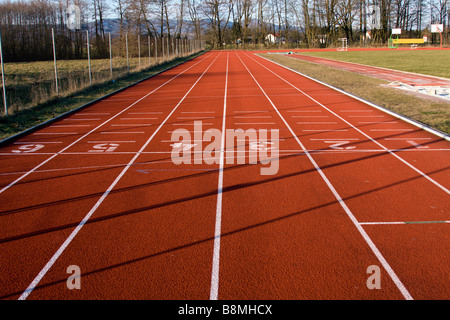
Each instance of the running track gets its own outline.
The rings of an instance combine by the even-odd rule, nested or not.
[[[93,105],[0,148],[0,259],[0,297],[6,299],[450,299],[450,191],[450,144],[447,140],[253,54],[245,52],[209,52],[201,56],[98,102]],[[181,128],[193,130],[193,120],[202,120],[203,129],[279,129],[279,171],[274,175],[260,175],[261,164],[228,164],[224,151],[217,154],[218,164],[172,164],[171,132]],[[374,265],[381,269],[381,289],[367,289],[367,268]],[[69,290],[66,285],[70,265],[80,266],[81,290]]]

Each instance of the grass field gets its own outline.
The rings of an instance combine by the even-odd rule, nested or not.
[[[286,55],[260,54],[262,56],[291,68],[316,79],[324,82],[378,105],[423,123],[450,135],[450,104],[447,102],[442,102],[428,98],[424,98],[392,88],[384,86],[389,82],[382,80],[326,66],[319,65],[292,58]],[[314,55],[332,58],[336,57],[360,57],[359,63],[364,63],[363,56],[369,53],[377,61],[389,60],[389,57],[401,52],[392,52],[381,51],[377,52],[336,52],[310,53]],[[418,55],[413,55],[409,56],[410,71],[418,72],[421,67],[421,63],[426,53]],[[427,52],[431,54],[426,60],[434,60],[430,57],[442,57],[442,52],[435,53]],[[387,62],[384,67],[393,67]],[[438,62],[433,64],[437,70]],[[448,61],[446,66],[442,69],[448,69]],[[408,55],[403,53],[397,57]],[[448,55],[450,51],[446,51]],[[441,76],[446,73],[444,71]]]
[[[387,68],[436,76],[450,78],[450,50],[393,50],[391,51],[349,51],[345,52],[341,51],[303,52],[301,54],[331,59],[336,60],[356,63]]]
[[[46,102],[56,97],[55,74],[54,65],[54,61],[38,61],[36,62],[10,63],[5,63],[5,73],[9,114],[13,114],[18,111],[33,107]],[[59,96],[64,97],[75,93],[86,88],[90,85],[88,60],[61,60],[57,61]],[[91,59],[91,65],[92,83],[97,85],[111,80],[110,59]],[[127,62],[126,58],[117,57],[112,59],[113,71],[113,78],[116,79],[122,77],[127,74]],[[130,72],[134,72],[150,67],[148,58],[143,57],[139,64],[139,58],[129,58],[129,68]],[[151,62],[153,66],[158,62],[162,62],[162,58],[157,61],[153,58]],[[1,110],[0,114],[4,112],[3,100],[0,104]]]

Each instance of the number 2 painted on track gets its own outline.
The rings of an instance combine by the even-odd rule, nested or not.
[[[349,141],[333,141],[329,140],[331,141],[323,141],[326,143],[334,143],[329,147],[333,149],[337,149],[344,150],[342,149],[349,150],[357,148],[354,146],[342,147],[342,146],[349,143]]]
[[[119,148],[119,144],[109,143],[110,144],[106,143],[107,144],[98,144],[93,146],[93,150],[89,150],[89,152],[112,152],[117,149],[118,146]]]
[[[44,146],[45,145],[37,144],[29,144],[27,145],[20,145],[22,146],[18,147],[18,150],[12,150],[13,153],[30,153],[35,152],[43,148]]]

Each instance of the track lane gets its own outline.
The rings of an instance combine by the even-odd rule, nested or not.
[[[133,158],[134,154],[117,154],[113,152],[89,153],[93,146],[86,141],[82,144],[85,148],[86,154],[67,154],[61,153],[51,161],[42,166],[40,171],[31,173],[19,183],[2,193],[1,211],[2,245],[2,250],[4,262],[0,276],[2,288],[7,288],[7,292],[3,292],[2,297],[14,298],[26,288],[34,277],[90,209],[102,195],[114,179],[123,169],[126,164]],[[189,75],[189,80],[178,78],[182,81],[172,83],[168,91],[188,89],[192,84],[193,76]],[[133,135],[138,143],[134,148],[135,153],[148,136],[157,128],[150,126],[145,129],[148,134]],[[200,59],[196,62],[204,61],[191,71],[193,75],[202,70],[213,60],[209,59],[204,60]],[[171,110],[162,105],[163,113],[167,116]],[[23,272],[16,272],[18,264],[23,265]],[[80,168],[64,172],[63,168]],[[150,107],[145,101],[140,101],[145,107]],[[19,193],[23,197],[16,197]],[[121,119],[115,119],[116,123]],[[161,87],[162,93],[165,89]]]
[[[374,139],[367,134],[368,130],[364,125],[360,126],[352,125],[348,120],[343,122],[349,128],[345,128],[338,122],[344,118],[336,115],[340,112],[345,113],[350,109],[372,111],[370,114],[380,114],[377,110],[356,100],[351,105],[345,102],[349,97],[337,98],[337,93],[310,80],[300,77],[294,73],[260,58],[252,57],[260,68],[264,65],[283,78],[278,78],[280,85],[292,83],[303,92],[319,102],[317,109],[323,111],[328,107],[333,112],[327,112],[327,116],[334,115],[330,121],[335,121],[338,130],[345,130],[347,142],[352,142],[351,138],[359,139],[362,133],[366,140],[376,144],[383,151],[371,155],[346,152],[331,154],[312,154],[314,158],[348,205],[359,221],[388,221],[418,221],[449,220],[449,198],[445,190],[449,176],[440,175],[445,186],[431,183],[420,174],[420,167],[419,171],[392,155],[383,144],[379,143],[379,139],[405,137],[394,130],[385,132]],[[441,275],[448,273],[445,253],[439,257],[435,257],[435,261],[421,277],[427,281],[417,281],[413,270],[407,271],[404,267],[399,277],[407,283],[412,295],[416,292],[426,291],[426,282],[442,287]],[[441,139],[396,118],[397,123],[392,129],[408,129],[408,134],[418,134],[432,138],[445,151],[436,151],[432,153],[434,166],[439,165],[437,173],[447,171],[448,142]],[[408,239],[413,238],[413,235],[398,242],[392,241],[386,258],[396,271],[407,254]],[[304,139],[308,149],[313,149],[318,142],[324,142],[318,136],[318,140]],[[304,132],[304,125],[297,126],[293,125],[300,138],[308,134]],[[258,77],[265,86],[275,86],[275,80],[265,83],[262,75]],[[430,158],[430,154],[418,151],[413,155]],[[325,127],[317,132],[321,135],[330,134]],[[445,242],[440,244],[440,251],[445,252]],[[354,117],[356,121],[367,118],[359,113],[360,117]],[[274,101],[280,101],[279,96],[273,96]],[[328,141],[333,141],[334,136],[328,136]],[[378,230],[377,235],[383,235],[382,230]],[[305,99],[306,95],[302,94],[298,98]],[[397,255],[391,253],[398,249]],[[448,223],[441,228],[448,228]],[[281,81],[288,78],[289,82]],[[436,297],[432,295],[428,298]]]
[[[170,114],[160,126],[137,156],[135,161],[112,188],[107,197],[96,208],[89,220],[64,249],[29,298],[39,299],[51,296],[58,299],[155,299],[206,298],[209,290],[215,200],[217,181],[217,172],[202,164],[194,166],[185,165],[175,166],[170,159],[171,145],[162,141],[170,140],[170,131],[188,124],[193,120],[185,119],[182,112],[199,110],[198,98],[206,91],[223,96],[224,70],[223,56],[215,54],[197,75],[197,82],[190,82],[191,89],[176,106],[172,105]],[[66,286],[66,268],[73,264],[80,266],[83,274],[83,289],[70,291]],[[220,114],[222,104],[219,98],[216,103],[208,102],[208,108]],[[218,118],[213,120],[212,128],[221,122]],[[152,110],[148,107],[141,110]],[[186,188],[187,183],[192,187]]]
[[[7,168],[9,174],[0,175],[0,194],[19,182],[30,174],[44,165],[55,157],[61,152],[74,145],[113,119],[119,114],[124,111],[123,102],[127,103],[128,108],[132,107],[137,103],[152,93],[178,77],[178,76],[191,68],[202,59],[196,59],[196,61],[189,61],[186,63],[168,70],[164,73],[151,78],[152,81],[145,81],[137,84],[129,88],[125,91],[119,92],[114,95],[101,100],[87,109],[82,110],[63,119],[17,140],[11,145],[2,147],[0,154],[4,155],[0,160],[4,166],[1,168]],[[36,149],[41,152],[45,151],[51,155],[47,158],[43,157],[26,158],[22,157],[8,157],[8,152],[16,156],[20,151],[22,155]],[[18,176],[15,173],[24,171],[26,172]],[[145,86],[151,86],[145,91]],[[20,149],[25,146],[25,150]],[[16,161],[9,161],[13,159]]]
[[[230,165],[226,166],[224,173],[224,189],[223,210],[219,299],[382,299],[387,297],[398,299],[403,298],[393,282],[386,281],[383,291],[370,291],[365,286],[365,271],[368,266],[376,263],[376,258],[348,219],[333,195],[305,154],[301,153],[295,156],[280,156],[280,171],[275,176],[262,176],[258,173],[260,166],[249,166],[234,168]],[[241,53],[235,58],[230,69],[229,113],[243,110],[251,114],[268,113],[284,140],[280,145],[280,149],[300,149],[290,132],[250,74],[257,68]],[[284,89],[273,84],[273,78],[268,72],[260,75],[274,89],[277,96],[283,96]],[[239,128],[238,121],[230,119],[226,128]],[[290,96],[291,106],[300,104]],[[241,98],[246,95],[253,97],[246,101]],[[249,63],[250,73],[244,67]],[[387,272],[382,276],[388,279]]]

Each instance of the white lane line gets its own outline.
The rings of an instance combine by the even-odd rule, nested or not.
[[[388,263],[369,236],[361,226],[356,218],[346,204],[342,198],[323,172],[322,170],[312,157],[288,123],[262,88],[241,59],[241,61],[244,65],[271,104],[282,120],[289,129],[294,138],[303,150],[322,178],[348,216],[380,262],[388,273],[391,278],[405,298],[409,300],[413,299],[409,292]],[[287,83],[301,92],[302,91],[285,80],[280,76],[251,57],[250,58],[254,61]],[[314,102],[319,103],[314,100]]]
[[[337,122],[297,122],[297,124],[337,124]]]
[[[90,144],[95,143],[134,143],[137,141],[89,141],[86,143],[92,143]]]
[[[418,138],[413,137],[411,138],[384,138],[384,140],[430,140],[433,138],[424,138],[416,137]]]
[[[180,113],[187,114],[195,114],[199,113],[201,114],[203,113],[208,114],[213,114],[217,112],[211,111],[195,111],[195,112],[193,111],[189,112],[185,111]]]
[[[120,118],[120,120],[156,120],[159,118]]]
[[[293,118],[327,118],[330,116],[316,116],[306,115],[302,115],[300,116],[290,116]]]
[[[337,140],[341,140],[345,141],[352,140],[360,140],[357,138],[324,138],[320,139],[309,139],[312,140],[319,140],[317,141],[326,140],[331,140],[329,141]]]
[[[363,124],[396,124],[399,122],[395,121],[384,121],[382,122],[358,122],[356,123]]]
[[[343,111],[339,111],[342,112],[373,112],[373,110],[341,110]]]
[[[307,110],[309,111],[303,110],[287,110],[287,112],[294,113],[310,113],[308,112],[319,113],[323,111],[319,110]]]
[[[424,224],[430,224],[443,223],[445,224],[450,222],[449,220],[444,220],[440,221],[413,221],[393,222],[360,222],[360,225],[405,225]]]
[[[152,124],[148,124],[149,123],[145,124],[111,124],[112,127],[123,127],[138,126],[155,126]]]
[[[213,256],[211,280],[210,300],[218,300],[219,280],[219,271],[221,231],[222,206],[223,188],[224,155],[225,151],[225,140],[226,118],[227,100],[228,78],[228,73],[229,53],[227,53],[227,59],[225,83],[224,104],[223,108],[222,129],[221,144],[219,164],[218,191],[217,195],[216,216],[215,224],[214,243]]]
[[[39,164],[25,174],[15,180],[0,190],[0,194],[2,193],[30,174],[34,172],[34,171],[53,159],[59,154],[63,152],[71,147],[86,137],[94,132],[98,129],[132,107],[145,98],[158,90],[187,71],[206,59],[209,55],[208,56],[199,61],[188,68],[177,74],[173,77],[162,84],[158,87],[153,90],[134,102],[130,105],[112,117],[100,124],[96,127],[73,142],[64,148],[56,154],[50,157]],[[106,132],[101,132],[101,134],[106,134]],[[78,134],[76,133],[69,133],[72,134]],[[138,133],[144,133],[143,131]],[[38,133],[32,133],[35,134],[40,134]]]
[[[157,114],[161,114],[164,112],[131,112],[127,114],[132,115],[146,115]]]
[[[387,132],[392,132],[396,131],[403,132],[411,131],[415,131],[415,129],[370,129],[370,131],[374,131]]]
[[[344,132],[348,131],[347,129],[333,130],[325,130],[313,129],[315,130],[311,129],[306,129],[301,131],[310,132]]]
[[[450,195],[450,190],[446,188],[417,168],[412,165],[408,162],[402,158],[393,151],[389,149],[355,126],[349,122],[303,91],[292,84],[288,81],[266,67],[252,58],[255,61],[269,71],[291,86],[330,113],[334,115],[341,120],[366,137],[371,141],[389,153],[407,166],[439,188],[447,194]],[[265,58],[261,57],[261,58],[274,64],[276,64],[284,68],[292,71],[317,83],[319,83],[331,89],[353,98],[375,108],[379,109],[380,107],[377,106],[364,101],[339,89],[333,87],[308,76],[304,75],[297,71],[287,68],[279,64],[273,62]],[[390,111],[386,110],[387,113],[410,123],[418,127],[418,125],[406,118],[401,117],[401,116],[389,113]],[[428,128],[424,127],[421,130],[425,130],[441,137],[447,140],[449,139],[446,135],[443,136],[438,133]],[[395,129],[396,131],[399,130],[405,131],[406,129]],[[409,131],[417,131],[414,129],[407,129]],[[377,129],[373,129],[370,131],[374,131]],[[381,129],[377,131],[384,130],[385,129]]]
[[[213,119],[216,117],[177,117],[177,119],[186,119],[184,120],[189,119],[200,119],[198,120],[203,119]]]
[[[387,116],[382,116],[373,115],[369,116],[347,116],[350,118],[384,118]]]
[[[265,124],[270,125],[274,125],[277,123],[273,122],[269,122],[253,123],[248,123],[236,122],[235,125],[267,125]]]
[[[142,134],[146,132],[144,132],[100,132],[100,134]]]
[[[92,125],[86,125],[82,124],[84,125],[52,125],[48,127],[56,127],[54,128],[61,127],[89,127]]]
[[[190,88],[161,124],[144,144],[139,151],[128,163],[117,177],[83,219],[72,232],[35,278],[24,292],[20,295],[19,300],[25,300],[36,287],[45,275],[79,232],[113,189],[133,164],[142,151],[147,147],[154,137],[177,109],[200,80],[220,55],[220,53],[211,63]]]
[[[266,113],[269,111],[253,110],[241,111],[243,110],[239,111],[232,111],[235,113]]]
[[[94,121],[101,120],[103,119],[97,118],[87,118],[85,119],[63,119],[63,121]]]
[[[194,123],[174,123],[170,125],[177,126],[192,126],[190,125],[194,126],[197,124]],[[205,125],[215,125],[212,123],[203,123],[203,122],[200,124]]]
[[[37,133],[33,133],[33,135],[70,135],[79,134],[76,132],[65,132],[49,133],[43,133],[39,132]]]
[[[272,116],[234,116],[235,119],[248,119],[263,118],[272,118]]]
[[[12,144],[59,144],[63,142],[48,142],[32,141],[27,141],[23,142],[15,142]]]

